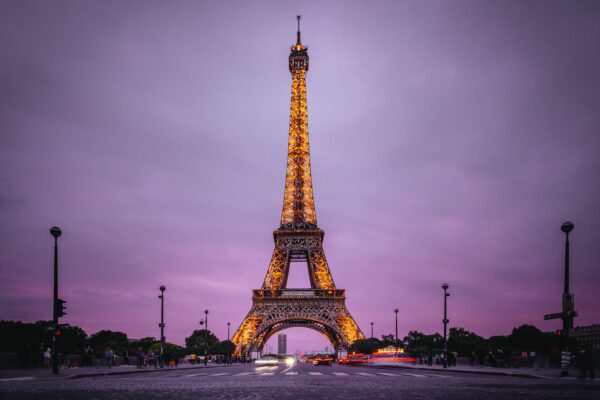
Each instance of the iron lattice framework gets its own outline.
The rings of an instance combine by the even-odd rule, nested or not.
[[[336,349],[343,349],[357,339],[365,339],[363,334],[345,306],[345,290],[336,288],[323,249],[324,230],[318,229],[313,194],[310,161],[306,91],[306,75],[309,68],[309,59],[306,46],[302,45],[298,18],[297,43],[290,49],[289,64],[292,80],[288,150],[285,186],[280,228],[273,232],[275,247],[268,270],[261,289],[253,290],[253,305],[233,337],[237,355],[247,355],[252,349],[260,351],[271,336],[280,331],[292,327],[306,327],[324,334]],[[310,289],[287,289],[290,262],[307,262],[310,284]]]

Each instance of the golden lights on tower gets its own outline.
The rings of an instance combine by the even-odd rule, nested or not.
[[[306,84],[306,74],[309,68],[309,59],[306,46],[301,45],[300,31],[298,26],[297,43],[292,47],[289,59],[289,69],[292,75],[292,83],[290,109],[290,116],[288,146],[288,154],[284,196],[281,225],[303,223],[317,225],[313,194],[310,161]]]
[[[322,246],[324,231],[318,228],[313,194],[310,159],[306,83],[306,77],[309,66],[308,48],[302,44],[298,17],[297,42],[290,48],[289,69],[292,79],[288,141],[288,153],[283,204],[280,227],[273,232],[275,247],[262,287],[253,291],[252,307],[232,338],[237,356],[249,356],[252,349],[260,351],[268,339],[278,331],[292,327],[305,327],[319,331],[329,339],[336,349],[346,347],[351,343],[365,337],[345,306],[345,290],[336,288]],[[291,262],[306,261],[309,273],[310,289],[286,288]]]

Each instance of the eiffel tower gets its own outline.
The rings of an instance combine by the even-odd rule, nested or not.
[[[281,226],[273,232],[275,247],[267,273],[261,288],[253,291],[253,306],[237,330],[232,340],[235,345],[235,355],[248,356],[251,351],[261,351],[268,339],[279,331],[293,327],[306,327],[317,331],[326,336],[336,350],[343,351],[351,343],[358,339],[365,339],[363,334],[345,306],[345,290],[336,288],[323,249],[324,230],[318,229],[313,194],[310,164],[306,88],[306,75],[309,68],[309,59],[306,46],[301,43],[300,20],[298,15],[297,43],[290,48],[289,67],[292,77],[288,154]],[[306,262],[309,274],[310,288],[287,288],[287,281],[291,262]]]

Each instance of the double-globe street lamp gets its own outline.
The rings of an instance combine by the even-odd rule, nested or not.
[[[446,292],[449,286],[446,282],[441,286],[444,291],[444,316],[443,320],[444,330],[444,338],[443,361],[443,367],[446,368],[448,367],[448,354],[447,331],[447,324],[450,322],[447,318],[447,298],[451,294]]]
[[[164,364],[164,347],[165,343],[164,328],[165,327],[164,320],[164,294],[166,287],[162,284],[159,288],[161,294],[157,297],[161,299],[161,322],[159,323],[160,331],[160,367],[163,368]]]
[[[200,321],[199,323],[202,327],[203,324],[205,328],[205,338],[204,357],[204,361],[205,367],[207,364],[207,358],[208,338],[208,316],[209,310],[205,309],[207,310],[204,310],[205,315],[205,319]]]

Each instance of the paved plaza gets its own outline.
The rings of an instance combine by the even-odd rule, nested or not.
[[[454,399],[600,399],[600,381],[583,381],[572,378],[533,378],[471,374],[447,371],[435,371],[364,367],[338,366],[314,366],[310,364],[297,364],[291,367],[282,364],[277,366],[238,365],[223,367],[163,370],[129,374],[57,379],[34,378],[25,380],[15,379],[0,381],[0,399],[164,399],[168,398],[187,399],[441,399],[445,400]]]

